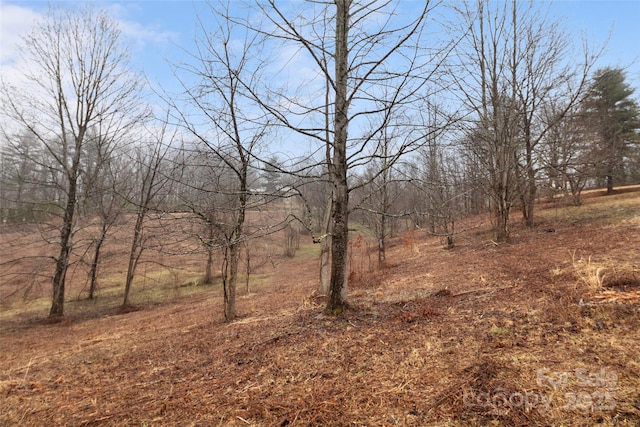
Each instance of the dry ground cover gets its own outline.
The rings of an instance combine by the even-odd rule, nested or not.
[[[498,245],[491,242],[487,223],[459,236],[455,250],[442,250],[438,239],[415,233],[393,242],[386,269],[370,269],[365,247],[354,249],[351,309],[337,318],[322,315],[323,299],[315,294],[317,261],[313,249],[302,249],[295,259],[266,270],[250,294],[242,293],[238,303],[240,319],[230,324],[222,323],[220,291],[215,287],[196,287],[190,293],[176,294],[166,303],[141,305],[138,311],[122,314],[103,312],[100,316],[74,317],[58,325],[35,321],[34,314],[3,316],[0,327],[0,425],[207,426],[595,426],[640,426],[640,192],[585,199],[584,207],[558,207],[540,212],[540,225],[534,230],[515,227],[511,243]]]

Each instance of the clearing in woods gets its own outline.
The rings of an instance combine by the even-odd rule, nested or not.
[[[488,220],[459,236],[454,250],[443,250],[438,239],[415,231],[392,242],[385,269],[374,269],[365,244],[353,244],[351,309],[337,318],[322,315],[324,300],[316,295],[317,250],[304,245],[296,257],[261,275],[249,294],[241,290],[238,302],[239,320],[223,324],[221,293],[218,286],[194,286],[187,292],[167,287],[167,302],[140,304],[137,311],[125,313],[97,309],[96,301],[69,302],[69,311],[94,315],[73,315],[61,324],[45,324],[46,308],[3,307],[0,322],[0,425],[209,426],[481,426],[490,425],[513,426],[640,426],[640,192],[621,193],[601,198],[596,192],[580,207],[551,207],[539,212],[539,224],[533,231],[516,225],[509,244],[492,244]]]

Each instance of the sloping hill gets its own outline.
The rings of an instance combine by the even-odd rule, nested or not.
[[[482,426],[486,425],[523,426],[640,426],[640,193],[626,193],[613,196],[588,198],[581,208],[558,207],[539,212],[541,224],[533,231],[516,226],[510,243],[496,246],[490,239],[487,221],[459,236],[455,250],[442,250],[438,239],[416,233],[391,243],[388,266],[381,270],[372,267],[365,247],[353,253],[352,309],[337,318],[322,315],[323,299],[314,295],[317,267],[313,248],[306,248],[291,262],[280,264],[238,301],[239,321],[223,324],[219,289],[206,286],[162,304],[145,306],[136,312],[72,319],[62,324],[45,324],[17,315],[6,321],[0,336],[0,425],[56,425],[333,426]]]

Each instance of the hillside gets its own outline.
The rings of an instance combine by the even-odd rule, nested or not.
[[[316,295],[316,247],[303,246],[295,258],[264,270],[248,293],[242,291],[238,303],[239,321],[223,324],[220,288],[200,286],[166,288],[167,302],[140,302],[137,311],[122,314],[106,308],[97,315],[73,315],[65,323],[47,324],[40,320],[42,312],[13,307],[0,317],[0,425],[147,426],[549,426],[640,426],[640,191],[604,197],[594,194],[580,207],[550,207],[538,213],[539,226],[531,231],[515,224],[510,243],[498,245],[492,243],[488,220],[476,219],[476,224],[458,237],[456,248],[444,251],[438,239],[416,231],[393,240],[385,269],[373,268],[366,246],[353,247],[351,309],[339,317],[323,316],[323,298]],[[81,314],[104,302],[70,301],[70,311]]]

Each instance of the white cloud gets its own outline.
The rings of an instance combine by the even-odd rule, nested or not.
[[[11,4],[7,4],[4,2],[0,2],[0,77],[3,83],[13,87],[22,88],[28,87],[30,83],[26,77],[29,69],[29,64],[22,54],[22,37],[27,36],[32,30],[35,25],[45,17],[32,8]]]
[[[0,65],[5,66],[19,61],[20,57],[19,44],[21,40],[21,36],[28,34],[36,21],[42,19],[42,15],[29,8],[20,6],[13,4],[8,4],[0,2]]]
[[[111,17],[117,21],[122,32],[123,37],[130,41],[132,48],[141,50],[151,45],[164,45],[169,43],[178,42],[179,34],[175,32],[165,30],[160,25],[151,23],[142,23],[130,19],[130,16],[139,14],[143,11],[140,5],[135,3],[109,3],[105,6]]]
[[[173,32],[166,31],[151,27],[145,26],[137,22],[129,21],[119,21],[120,27],[124,36],[134,41],[136,48],[143,48],[149,44],[163,44],[175,41],[178,39],[178,34]]]

